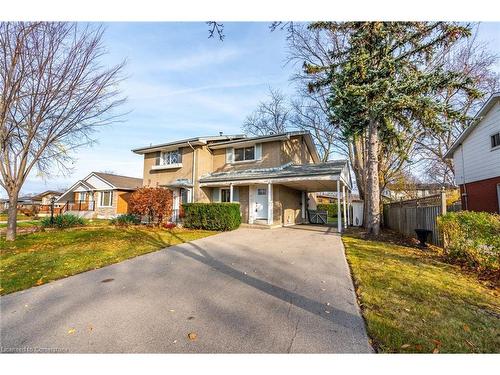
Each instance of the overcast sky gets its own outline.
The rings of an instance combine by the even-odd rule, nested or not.
[[[268,87],[279,88],[290,94],[294,92],[294,84],[288,80],[297,66],[285,65],[287,51],[284,31],[269,32],[269,23],[225,23],[226,38],[222,43],[217,39],[207,39],[208,29],[204,23],[114,23],[106,25],[104,42],[109,51],[105,63],[115,64],[127,58],[126,72],[127,78],[121,87],[128,100],[123,109],[130,112],[125,118],[125,122],[101,129],[95,136],[99,142],[94,147],[81,149],[75,154],[76,160],[73,173],[69,176],[58,176],[45,180],[34,173],[26,181],[22,193],[36,193],[44,190],[66,188],[93,171],[109,171],[135,177],[142,177],[142,157],[131,152],[133,148],[189,137],[217,134],[221,131],[227,134],[241,133],[241,126],[244,119],[267,94]],[[485,23],[480,25],[480,38],[490,43],[490,48],[500,54],[500,23]],[[0,196],[5,197],[6,193],[0,189]],[[500,62],[496,68],[500,73]]]

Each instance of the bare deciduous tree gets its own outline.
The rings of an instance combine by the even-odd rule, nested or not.
[[[250,115],[246,119],[243,125],[243,129],[246,133],[257,136],[259,135],[276,134],[285,132],[289,126],[290,114],[291,109],[288,104],[286,96],[279,90],[270,88],[269,91],[269,100],[260,102],[256,110]]]
[[[493,92],[497,92],[500,87],[500,75],[494,71],[494,67],[499,57],[490,51],[487,44],[478,40],[478,28],[476,24],[473,36],[469,39],[464,41],[451,50],[445,50],[439,58],[439,62],[443,61],[447,69],[461,71],[473,80],[475,87],[484,95],[479,98],[469,97],[459,90],[449,90],[441,92],[437,95],[443,100],[461,112],[461,116],[451,121],[450,127],[443,132],[426,131],[416,142],[416,157],[423,163],[426,180],[443,184],[454,184],[454,171],[453,160],[443,158],[447,151],[469,124],[467,118],[474,115]],[[435,62],[428,67],[432,68]]]
[[[101,59],[106,52],[102,45],[103,27],[80,27],[73,23],[19,22],[0,23],[0,134],[1,154],[0,159],[1,185],[7,192],[9,199],[7,240],[14,240],[16,235],[16,220],[18,195],[28,175],[34,170],[43,175],[49,175],[53,167],[63,172],[68,170],[68,163],[72,160],[71,153],[75,148],[92,143],[91,135],[98,127],[118,121],[120,114],[114,110],[125,100],[120,95],[117,85],[122,78],[121,73],[124,63],[111,67],[102,66]]]
[[[291,103],[292,109],[292,113],[290,119],[291,126],[296,129],[310,132],[319,152],[322,161],[324,162],[330,159],[331,155],[335,153],[348,158],[349,154],[349,144],[343,136],[339,128],[329,120],[328,113],[327,96],[320,92],[309,92],[305,87],[299,87],[296,97]]]

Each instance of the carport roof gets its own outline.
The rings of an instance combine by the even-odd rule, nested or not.
[[[289,163],[275,168],[248,169],[244,170],[212,173],[199,179],[201,184],[211,185],[218,182],[232,182],[250,180],[267,180],[292,178],[297,179],[303,178],[309,180],[313,179],[317,177],[322,179],[330,177],[330,179],[335,180],[342,178],[342,172],[348,171],[348,162],[345,160],[335,160],[322,163],[300,164]],[[350,186],[350,181],[345,181],[346,184]]]

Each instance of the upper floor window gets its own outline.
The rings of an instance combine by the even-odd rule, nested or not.
[[[234,161],[238,162],[239,161],[244,161],[255,160],[255,146],[250,146],[252,147],[235,148],[234,151]]]
[[[497,133],[491,136],[491,148],[494,148],[500,146],[500,132]]]
[[[178,149],[174,151],[161,152],[160,163],[160,165],[165,165],[176,164],[181,163],[181,155]]]

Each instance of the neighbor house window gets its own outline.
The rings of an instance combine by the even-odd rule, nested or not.
[[[255,160],[255,148],[256,147],[252,146],[251,147],[237,148],[234,149],[234,160],[237,161],[242,161]]]
[[[101,197],[100,202],[100,206],[107,207],[113,206],[112,205],[112,191],[102,191],[100,195]]]
[[[497,133],[491,136],[491,147],[494,148],[500,146],[500,132]]]
[[[86,199],[86,193],[84,192],[80,192],[79,195],[79,200],[81,201],[85,201]]]
[[[168,165],[181,163],[181,155],[178,149],[174,151],[163,152],[161,153],[160,164],[163,165]]]

